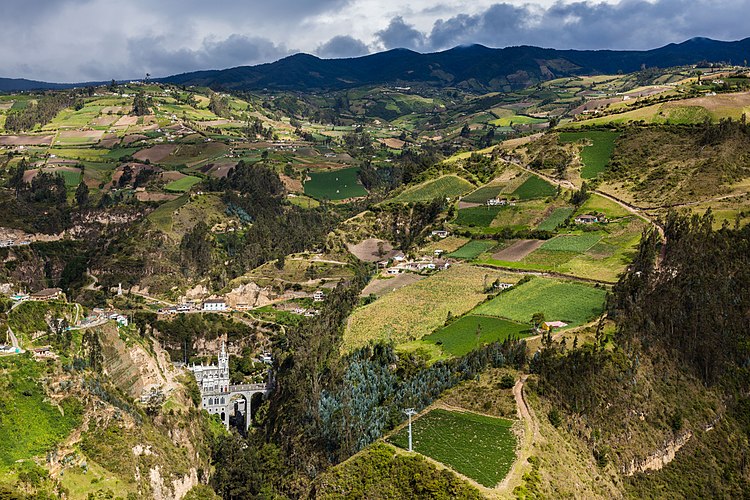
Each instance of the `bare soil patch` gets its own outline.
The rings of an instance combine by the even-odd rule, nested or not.
[[[148,160],[153,163],[161,161],[172,153],[175,149],[175,145],[169,144],[163,144],[161,145],[157,145],[137,152],[132,156],[140,161],[144,161]]]
[[[120,142],[120,138],[114,134],[107,134],[98,142],[99,146],[110,149]]]
[[[107,126],[111,125],[117,121],[119,117],[116,115],[104,115],[93,119],[91,122],[92,125],[97,126]]]
[[[3,136],[0,136],[0,146],[35,146],[40,145],[49,146],[54,138],[54,135],[7,135]]]
[[[138,116],[121,116],[117,121],[114,126],[117,127],[122,127],[122,128],[130,126],[136,125],[138,121]]]
[[[178,171],[166,171],[161,173],[161,178],[166,181],[174,181],[186,177],[186,175]]]
[[[280,178],[287,190],[294,192],[303,192],[303,187],[302,183],[299,179],[295,179],[283,174],[279,174]]]
[[[61,140],[68,139],[88,139],[92,142],[97,142],[104,136],[104,131],[100,130],[67,130],[65,131],[60,131],[57,143],[58,142],[64,142]]]
[[[368,262],[376,262],[387,257],[393,249],[392,245],[387,241],[371,238],[363,241],[355,245],[347,244],[349,251],[359,259]],[[383,256],[378,255],[378,245],[382,242]]]
[[[458,209],[471,208],[478,207],[484,205],[482,203],[468,202],[460,201],[458,205]]]
[[[122,140],[123,144],[128,145],[138,141],[144,140],[148,138],[147,136],[139,134],[129,134],[131,135],[126,135]]]
[[[108,106],[103,108],[102,107],[101,114],[122,114],[126,112],[127,111],[125,107],[121,106]]]
[[[520,240],[492,255],[493,259],[515,262],[519,261],[540,247],[545,242],[542,240]]]
[[[425,276],[412,273],[403,273],[390,278],[377,278],[371,281],[361,292],[361,296],[366,296],[372,294],[380,296],[416,282],[424,278]]]
[[[156,202],[169,201],[177,198],[179,195],[162,193],[141,192],[136,193],[136,197],[139,201],[148,202]]]
[[[678,101],[669,102],[662,105],[666,108],[689,106],[698,106],[703,107],[710,111],[715,111],[727,108],[741,108],[746,106],[750,106],[750,92],[741,92],[743,93],[723,94],[712,96],[694,98]]]
[[[390,148],[395,149],[402,149],[405,143],[406,142],[399,139],[393,138],[387,138],[385,139],[381,139],[380,142]]]

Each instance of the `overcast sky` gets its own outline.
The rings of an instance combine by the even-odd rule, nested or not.
[[[71,82],[142,77],[146,72],[159,76],[204,69],[218,69],[273,61],[296,52],[308,52],[325,58],[351,57],[401,46],[423,52],[442,50],[458,45],[476,43],[494,47],[526,44],[557,48],[579,48],[647,49],[700,36],[732,41],[750,36],[750,0],[653,0],[589,1],[507,0],[501,3],[485,0],[211,0],[0,0],[0,76],[27,78],[59,82]]]

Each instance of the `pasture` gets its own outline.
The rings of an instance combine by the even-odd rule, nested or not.
[[[182,193],[189,191],[193,186],[201,181],[200,177],[190,176],[184,176],[165,185],[164,188],[166,191]]]
[[[584,140],[590,143],[584,146],[581,152],[581,158],[583,165],[581,172],[581,178],[586,179],[595,178],[597,175],[605,170],[608,164],[615,147],[615,142],[619,136],[619,133],[612,131],[587,131],[585,132],[562,132],[559,138],[562,143],[569,143]]]
[[[493,240],[471,240],[460,248],[448,254],[448,257],[471,260],[477,257],[497,245],[497,242]]]
[[[557,192],[555,187],[546,181],[534,175],[532,175],[517,188],[511,195],[519,199],[524,200],[554,196]]]
[[[501,342],[511,337],[519,338],[530,334],[529,325],[509,321],[495,317],[469,314],[464,316],[431,334],[423,338],[422,341],[437,345],[447,354],[455,356],[462,356],[484,344],[495,342]]]
[[[316,199],[339,200],[357,197],[366,196],[368,191],[360,184],[358,177],[359,167],[351,167],[338,170],[322,172],[310,172],[309,179],[304,184],[304,192],[306,195]]]
[[[511,428],[513,422],[506,419],[486,416],[473,413],[449,411],[441,409],[435,409],[413,421],[413,450],[446,465],[466,476],[489,488],[493,488],[507,475],[515,459],[516,437]],[[390,438],[391,443],[408,450],[408,428],[404,427]]]
[[[474,314],[494,316],[505,318],[518,322],[528,324],[533,314],[537,312],[543,312],[547,321],[563,321],[572,327],[583,324],[602,314],[606,292],[605,288],[597,288],[586,284],[536,277],[501,294],[490,301],[482,304],[473,311]]]
[[[449,198],[453,199],[475,188],[471,183],[455,175],[447,175],[426,182],[410,188],[402,192],[390,201],[398,203],[423,202],[431,201],[436,198]]]

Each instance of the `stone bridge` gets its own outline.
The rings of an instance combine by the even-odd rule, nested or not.
[[[230,414],[244,413],[245,417],[245,432],[248,429],[252,420],[252,399],[253,395],[261,393],[266,398],[271,389],[271,384],[263,384],[249,384],[229,385],[227,391],[218,390],[202,392],[202,407],[210,413],[219,415],[226,428],[229,429],[229,418]]]

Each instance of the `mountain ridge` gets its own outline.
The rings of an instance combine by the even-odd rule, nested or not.
[[[193,71],[154,79],[158,82],[210,87],[216,90],[336,90],[365,85],[398,84],[415,84],[440,87],[452,87],[488,91],[504,91],[521,88],[554,78],[592,74],[610,74],[636,71],[644,67],[662,68],[707,62],[747,61],[750,55],[750,37],[735,41],[724,41],[695,37],[680,43],[672,43],[648,51],[600,49],[595,50],[555,49],[526,45],[492,48],[479,44],[457,46],[440,52],[421,53],[408,49],[398,48],[358,57],[338,59],[322,59],[312,54],[296,53],[270,63],[221,69]],[[0,78],[0,92],[72,88],[105,83],[101,82],[73,83],[52,83],[23,79]]]

